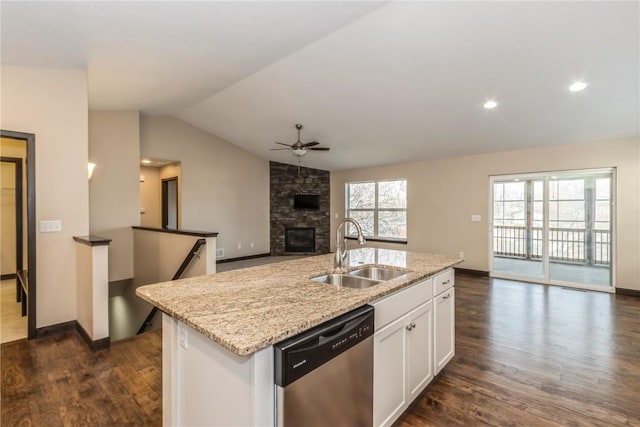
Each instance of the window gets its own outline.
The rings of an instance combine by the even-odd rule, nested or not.
[[[361,226],[365,237],[374,239],[406,241],[406,180],[390,180],[388,181],[358,182],[346,183],[346,215],[356,220]],[[349,225],[348,236],[355,236],[355,229]]]
[[[499,182],[494,184],[494,211],[493,216],[495,225],[504,226],[526,226],[526,220],[525,218],[526,212],[525,183],[519,180],[511,182]]]

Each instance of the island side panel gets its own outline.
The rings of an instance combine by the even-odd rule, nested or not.
[[[174,401],[177,406],[177,381],[176,376],[177,366],[177,327],[178,321],[163,313],[162,318],[162,387],[163,412],[162,413],[163,427],[168,427],[177,425],[178,420],[177,413],[177,408],[174,409]]]
[[[186,325],[163,313],[163,426],[186,425],[265,426],[273,425],[274,394],[272,349],[269,348],[245,357],[237,356]]]

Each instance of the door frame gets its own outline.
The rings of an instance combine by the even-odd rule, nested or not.
[[[22,158],[0,156],[0,162],[14,163],[15,186],[14,190],[15,214],[15,232],[16,240],[15,244],[16,248],[15,259],[15,273],[6,275],[2,275],[2,280],[16,278],[16,302],[21,302],[21,286],[17,277],[18,271],[22,270],[23,266],[23,242],[24,238],[23,229],[23,191]]]
[[[165,178],[161,179],[161,194],[162,214],[162,218],[161,229],[167,229],[168,217],[168,183],[175,180],[176,186],[176,229],[179,229],[179,213],[179,200],[178,175],[173,177]]]
[[[612,293],[616,293],[616,269],[617,255],[616,251],[617,203],[617,168],[613,167],[603,168],[575,169],[541,172],[498,175],[489,175],[488,230],[488,240],[489,276],[504,279],[580,289]],[[610,215],[611,221],[610,256],[610,286],[606,287],[595,285],[583,284],[550,279],[549,274],[548,235],[548,206],[549,202],[548,185],[550,175],[590,175],[600,173],[611,173],[611,206]],[[545,184],[543,190],[544,208],[543,246],[544,278],[539,279],[534,277],[521,277],[494,273],[493,256],[493,201],[494,197],[493,190],[495,181],[522,179],[530,179],[539,178],[543,180]]]
[[[35,134],[0,129],[0,137],[24,141],[26,144],[26,167],[27,177],[26,181],[27,205],[27,257],[28,265],[27,276],[28,280],[27,311],[27,338],[32,339],[36,337],[36,315],[37,317],[36,302],[37,289],[36,282],[37,273],[36,252],[36,185]]]
[[[23,189],[22,162],[22,158],[0,156],[0,162],[14,163],[15,185],[15,210],[16,252],[16,260],[15,265],[16,273],[7,276],[16,276],[18,270],[21,270],[23,266],[23,241],[24,237],[23,232],[23,220],[22,216],[23,212],[23,199],[22,195]]]

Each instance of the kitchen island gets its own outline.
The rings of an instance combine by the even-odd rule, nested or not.
[[[311,278],[333,272],[333,255],[329,254],[140,287],[137,291],[138,296],[159,308],[163,313],[163,419],[165,425],[274,425],[273,344],[362,306],[424,281],[462,261],[461,259],[438,255],[369,248],[349,251],[348,270],[370,265],[382,265],[407,272],[403,276],[363,289],[355,289],[315,282]]]

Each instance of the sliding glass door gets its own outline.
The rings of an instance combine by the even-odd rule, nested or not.
[[[613,169],[491,177],[492,204],[491,269],[492,276],[529,280],[536,282],[605,290],[612,290],[613,178]]]

